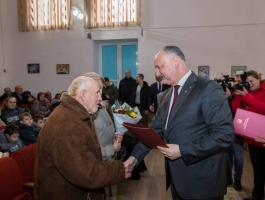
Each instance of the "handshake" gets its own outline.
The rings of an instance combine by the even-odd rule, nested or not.
[[[125,172],[125,178],[130,178],[132,174],[132,172],[134,168],[137,164],[137,159],[131,156],[124,162],[123,161]]]

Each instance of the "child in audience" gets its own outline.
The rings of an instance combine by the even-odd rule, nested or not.
[[[45,122],[44,116],[42,115],[35,115],[33,118],[33,123],[39,127],[42,128]]]
[[[20,149],[24,146],[22,142],[19,137],[19,127],[13,124],[11,124],[6,126],[5,130],[1,130],[0,133],[0,145],[2,149],[6,149],[10,151],[11,153],[16,151]],[[7,151],[3,152],[5,153],[9,152]]]
[[[20,138],[25,145],[32,143],[35,143],[37,140],[37,138],[41,128],[33,123],[32,117],[31,114],[27,113],[23,113],[19,115],[19,121],[15,123],[19,126],[20,130]]]

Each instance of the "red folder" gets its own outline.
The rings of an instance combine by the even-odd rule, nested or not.
[[[158,146],[168,148],[168,147],[158,134],[151,128],[150,127],[141,125],[124,122],[122,125],[125,127],[134,135],[144,144],[148,147],[151,148],[155,148]]]
[[[265,136],[265,115],[258,114],[253,112],[250,112],[245,110],[239,109],[237,109],[236,114],[234,119],[234,123],[235,133],[244,137],[254,140],[262,140],[257,136]]]

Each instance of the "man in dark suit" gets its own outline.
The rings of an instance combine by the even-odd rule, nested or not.
[[[157,81],[158,82],[156,82],[152,84],[151,83],[150,90],[149,98],[148,102],[149,106],[149,110],[154,113],[156,113],[157,107],[157,94],[158,94],[168,89],[171,86],[162,83],[162,78],[164,77],[160,76],[155,76],[155,77]]]
[[[129,70],[125,70],[125,77],[120,81],[118,91],[119,89],[119,96],[118,100],[120,104],[123,104],[125,101],[128,105],[129,104],[132,91],[136,84],[136,80],[135,79],[131,77],[131,71]]]
[[[227,153],[226,148],[232,144],[234,140],[234,130],[232,121],[232,117],[224,91],[218,83],[197,77],[187,66],[185,61],[185,57],[181,50],[175,46],[165,46],[156,56],[154,61],[157,76],[163,76],[163,83],[173,86],[172,88],[158,95],[158,110],[150,126],[162,137],[167,144],[168,148],[157,147],[165,157],[166,178],[167,188],[171,185],[172,196],[174,200],[192,199],[209,200],[221,200],[227,191],[227,182],[230,177],[231,180],[231,170],[229,164],[229,159]],[[151,149],[138,142],[126,163],[127,170],[145,157]]]

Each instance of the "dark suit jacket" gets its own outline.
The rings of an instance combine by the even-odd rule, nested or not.
[[[14,96],[16,98],[17,102],[17,104],[18,106],[22,104],[26,104],[29,103],[28,98],[29,97],[24,97],[23,95],[21,100],[20,98],[15,91],[14,93],[13,91],[12,96]]]
[[[4,102],[3,101],[8,97],[5,92],[0,98],[0,101]]]
[[[149,110],[148,101],[150,90],[150,88],[147,82],[145,82],[144,80],[143,85],[140,91],[140,106],[141,110]],[[138,84],[134,86],[131,92],[130,100],[128,104],[132,107],[135,107],[135,104],[136,92]]]
[[[189,199],[205,199],[223,196],[226,192],[228,177],[230,177],[230,170],[229,161],[226,149],[234,140],[234,132],[232,116],[223,90],[217,82],[211,81],[205,79],[199,78],[193,72],[184,84],[173,109],[166,130],[165,127],[170,104],[170,100],[173,88],[170,89],[158,95],[158,101],[159,107],[155,116],[150,126],[164,139],[166,143],[179,144],[181,154],[181,158],[172,161],[167,159],[166,160],[167,189],[170,182],[170,175],[178,193],[182,198]],[[141,143],[138,143],[131,155],[138,159],[139,163],[150,150],[150,149]]]
[[[157,94],[159,93],[158,89],[157,82],[153,83],[150,87],[150,91],[148,103],[148,106],[149,108],[152,104],[154,107],[155,112],[156,114],[157,106]],[[162,92],[166,90],[171,86],[164,84],[160,83],[162,84]]]
[[[136,80],[131,77],[130,79],[124,78],[120,81],[118,91],[119,91],[119,95],[118,100],[123,102],[121,103],[124,103],[125,102],[129,104],[132,90],[135,86],[136,84],[137,86]]]

